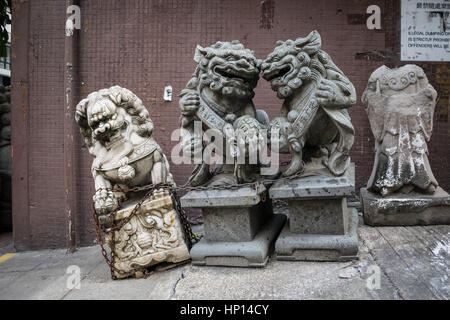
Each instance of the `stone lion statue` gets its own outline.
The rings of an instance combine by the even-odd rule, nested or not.
[[[280,116],[271,121],[270,131],[279,130],[280,136],[280,153],[292,153],[292,159],[290,164],[282,175],[288,176],[293,175],[303,170],[304,160],[319,158],[323,164],[334,175],[342,175],[346,170],[350,162],[348,153],[354,141],[354,129],[346,109],[356,102],[356,94],[354,86],[344,74],[333,62],[329,55],[321,49],[321,37],[317,31],[312,31],[308,36],[294,40],[278,41],[275,50],[268,55],[261,65],[262,77],[271,83],[271,87],[284,102],[281,109]]]
[[[252,100],[259,77],[261,60],[256,59],[252,51],[247,49],[238,41],[228,42],[219,42],[209,47],[196,46],[194,60],[198,65],[186,88],[180,93],[181,126],[184,131],[182,144],[189,150],[197,148],[203,151],[206,147],[200,133],[194,132],[194,121],[200,121],[202,130],[215,129],[223,136],[225,145],[229,146],[233,157],[237,157],[239,152],[237,148],[233,149],[233,143],[230,132],[236,130],[242,133],[242,145],[246,144],[250,147],[245,151],[246,157],[264,143],[258,132],[267,126],[269,121],[266,113],[261,110],[256,110]],[[221,176],[214,179],[214,184],[251,182],[258,178],[259,163],[251,164],[247,162],[233,165],[227,164],[217,164],[211,171],[210,166],[204,158],[202,162],[196,167],[190,179],[190,184],[194,186],[208,183],[216,174]]]
[[[125,193],[109,190],[105,188],[123,189],[151,184],[173,181],[169,168],[168,162],[160,147],[152,137],[153,125],[148,112],[139,98],[129,90],[118,86],[114,86],[108,89],[103,89],[90,94],[77,105],[75,117],[90,153],[94,158],[91,171],[95,181],[95,187],[97,191],[94,196],[95,209],[99,215],[100,224],[107,226],[112,224],[112,217],[107,215],[118,208],[120,202],[125,200]],[[141,196],[137,192],[135,196]]]

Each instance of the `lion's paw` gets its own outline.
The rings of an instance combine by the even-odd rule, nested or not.
[[[119,207],[119,203],[118,199],[114,195],[113,191],[109,190],[99,189],[93,197],[95,209],[99,217],[99,222],[101,226],[105,227],[109,227],[113,222],[113,218],[108,214],[115,210]]]

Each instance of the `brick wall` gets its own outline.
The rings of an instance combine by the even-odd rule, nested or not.
[[[354,84],[357,91],[358,103],[349,110],[356,130],[356,137],[351,156],[356,165],[357,190],[366,183],[372,168],[374,140],[360,98],[370,74],[374,69],[386,63],[392,66],[399,65],[399,1],[331,0],[272,0],[230,1],[146,0],[81,0],[80,4],[82,17],[82,28],[79,32],[79,64],[75,66],[78,73],[77,86],[77,100],[81,99],[94,90],[117,85],[130,89],[143,100],[155,125],[154,136],[168,156],[176,142],[170,140],[170,134],[178,125],[178,95],[195,69],[193,58],[195,44],[206,46],[216,42],[237,39],[253,50],[258,58],[263,58],[273,50],[276,40],[294,39],[316,29],[322,34],[323,47]],[[15,238],[18,249],[65,246],[66,240],[66,218],[64,213],[63,162],[64,50],[65,2],[60,0],[24,1],[13,1],[13,111],[13,144],[24,151],[15,155],[13,163],[15,189]],[[450,189],[448,103],[449,90],[448,63],[423,65],[432,83],[439,92],[441,99],[435,115],[435,127],[430,148],[431,165],[438,180],[445,189]],[[92,244],[95,238],[92,218],[91,201],[94,189],[90,171],[91,159],[79,134],[76,138],[77,200],[76,224],[78,245]],[[280,102],[265,81],[261,80],[256,89],[255,106],[266,110],[271,118],[279,113]],[[367,5],[377,4],[382,8],[383,30],[368,30],[365,26]],[[184,183],[193,167],[172,165],[171,170],[178,184]],[[174,101],[165,103],[162,99],[165,85],[173,86]]]

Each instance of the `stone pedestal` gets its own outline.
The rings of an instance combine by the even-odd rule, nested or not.
[[[189,259],[189,252],[184,237],[184,232],[179,218],[174,209],[171,197],[167,190],[161,190],[154,193],[152,197],[142,203],[141,207],[131,219],[118,231],[114,232],[115,239],[113,248],[116,255],[114,266],[118,269],[123,271],[123,274],[115,273],[118,278],[122,278],[127,277],[133,274],[133,269],[146,268],[162,262],[178,264]],[[123,208],[116,213],[114,219],[117,224],[129,217],[135,207],[137,201],[129,203],[124,203]],[[107,234],[105,239],[110,247],[112,246],[112,234]]]
[[[450,224],[450,195],[438,186],[434,194],[430,195],[414,192],[407,194],[398,193],[384,197],[369,191],[365,188],[361,188],[360,192],[361,202],[363,207],[364,223],[373,226],[401,226],[424,225]]]
[[[286,220],[285,215],[273,215],[271,200],[264,196],[265,191],[259,192],[249,187],[232,190],[218,190],[192,191],[181,198],[182,207],[194,207],[202,209],[204,223],[205,237],[198,243],[194,245],[190,252],[192,264],[197,265],[232,266],[243,267],[261,267],[265,266],[272,251],[274,242]]]
[[[343,176],[337,177],[323,174],[301,177],[291,180],[278,181],[269,189],[270,198],[287,200],[289,207],[289,219],[275,244],[276,256],[278,260],[332,261],[342,261],[356,259],[358,251],[358,238],[357,234],[358,216],[356,209],[347,207],[347,196],[354,194],[354,164],[352,164]]]

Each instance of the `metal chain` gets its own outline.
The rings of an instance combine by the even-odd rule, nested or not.
[[[202,237],[203,236],[198,236],[193,233],[192,230],[191,225],[188,220],[187,216],[184,209],[183,209],[175,187],[171,188],[171,193],[172,201],[174,204],[175,209],[179,216],[181,220],[186,237],[187,243],[189,250],[192,248],[193,242],[194,240],[194,243],[199,242]]]
[[[135,206],[129,216],[123,220],[122,220],[120,224],[111,228],[105,228],[101,227],[98,219],[98,215],[94,205],[93,209],[94,215],[94,219],[98,242],[101,247],[102,254],[111,271],[111,278],[116,281],[117,277],[115,272],[121,275],[130,274],[130,275],[137,272],[142,272],[143,276],[145,277],[149,275],[150,271],[143,267],[137,268],[133,268],[126,272],[122,270],[115,267],[115,232],[120,230],[124,225],[130,221],[132,217],[136,214],[142,205],[144,201],[151,197],[153,193],[156,188],[151,188],[146,194]],[[110,258],[104,247],[104,241],[102,236],[102,232],[105,234],[111,234]],[[99,190],[124,191],[111,188],[100,188]],[[117,209],[110,213],[111,217],[114,217],[114,214],[120,209]],[[159,189],[164,188],[168,188],[168,185],[162,185],[157,187]]]
[[[165,189],[169,191],[174,207],[180,218],[186,238],[188,248],[191,249],[192,245],[199,241],[202,237],[195,234],[192,231],[191,225],[182,206],[179,198],[177,192],[181,190],[186,191],[226,190],[233,190],[245,187],[250,187],[258,191],[261,185],[265,187],[279,181],[295,179],[304,173],[300,172],[295,175],[274,179],[268,179],[247,183],[228,185],[207,186],[193,187],[186,184],[177,188],[173,183],[167,182],[168,183],[153,184],[125,189],[105,188],[100,188],[96,191],[103,190],[117,192],[125,192],[123,193],[133,192],[148,191],[145,195],[135,206],[129,216],[122,220],[119,224],[109,228],[105,228],[100,225],[97,211],[93,205],[94,219],[98,242],[101,247],[102,254],[111,270],[111,278],[115,280],[117,277],[115,273],[122,275],[128,274],[130,275],[137,272],[141,272],[145,277],[152,273],[146,267],[133,268],[126,272],[115,267],[115,232],[120,231],[123,226],[128,223],[139,210],[143,203],[152,196],[155,190]],[[105,242],[101,233],[107,234],[111,234],[110,258],[105,248]],[[267,189],[261,193],[261,201],[265,202],[267,198]],[[118,208],[108,214],[113,220],[115,215],[119,209]]]

